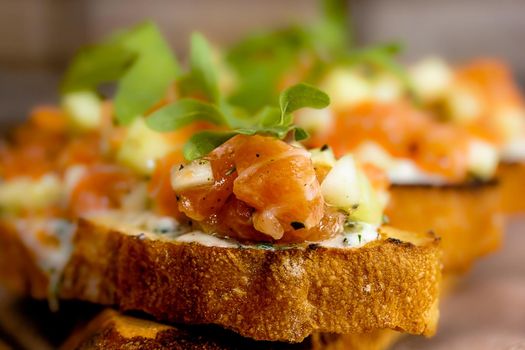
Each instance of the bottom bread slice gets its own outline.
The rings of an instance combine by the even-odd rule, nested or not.
[[[91,220],[81,220],[74,242],[75,249],[65,269],[60,288],[60,297],[116,306],[123,310],[140,310],[160,320],[188,324],[215,324],[256,340],[299,342],[313,332],[348,333],[359,333],[377,329],[393,329],[410,333],[430,335],[434,333],[438,316],[438,301],[441,265],[439,243],[433,236],[411,234],[386,228],[382,229],[383,238],[356,249],[323,248],[316,245],[283,250],[269,249],[224,248],[145,238],[144,234],[132,234],[113,229],[111,225]]]
[[[392,185],[390,201],[386,213],[392,226],[415,232],[426,232],[431,230],[442,239],[443,258],[444,272],[462,273],[468,270],[476,259],[496,250],[500,247],[503,234],[503,219],[500,204],[500,193],[498,183],[494,182],[484,183],[439,186],[423,185]]]
[[[297,344],[257,341],[243,338],[233,333],[211,327],[180,327],[170,326],[122,314],[108,308],[86,325],[78,328],[62,346],[60,350],[111,350],[124,349],[161,350],[165,349],[184,350],[243,350],[248,349],[259,350],[386,350],[400,334],[390,330],[378,330],[368,333],[351,335],[315,334]]]
[[[517,163],[509,163],[501,162],[498,168],[498,175],[501,185],[501,203],[503,211],[508,214],[512,214],[525,213],[525,162]]]

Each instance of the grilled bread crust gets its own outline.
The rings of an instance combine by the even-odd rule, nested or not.
[[[65,270],[60,289],[60,297],[118,306],[121,310],[140,310],[164,321],[188,324],[215,324],[256,340],[299,342],[314,332],[347,333],[359,333],[377,329],[393,329],[410,333],[432,335],[436,326],[441,264],[439,242],[432,236],[416,236],[390,229],[384,229],[392,238],[379,240],[357,249],[324,248],[313,245],[303,248],[275,250],[208,247],[203,245],[144,239],[144,235],[129,235],[93,221],[81,220],[75,239],[75,250]]]
[[[41,299],[45,299],[48,294],[47,289],[49,281],[48,276],[42,271],[39,268],[35,261],[36,260],[33,254],[23,243],[19,235],[15,230],[5,223],[0,222],[0,284],[9,289],[9,292],[20,295],[31,295],[36,298]]]
[[[242,350],[246,349],[261,350],[344,350],[352,349],[369,350],[380,350],[385,349],[398,337],[399,333],[387,330],[383,330],[357,335],[315,334],[298,344],[254,341],[223,330],[206,327],[181,327],[169,326],[150,321],[121,314],[108,308],[85,326],[78,328],[62,346],[60,350],[91,350],[142,349],[147,350],[152,349],[159,350],[163,349],[200,350]]]
[[[389,205],[386,211],[390,225],[398,228],[415,232],[423,232],[432,231],[442,239],[444,273],[465,273],[476,259],[500,248],[503,232],[503,220],[500,205],[500,197],[499,186],[497,182],[456,185],[438,186],[414,185],[392,185]]]
[[[501,162],[498,168],[498,175],[501,185],[501,204],[504,212],[510,214],[525,213],[525,162],[519,163],[509,163]]]

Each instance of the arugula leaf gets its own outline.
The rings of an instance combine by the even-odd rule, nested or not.
[[[192,136],[184,148],[184,154],[187,159],[192,160],[204,156],[237,134],[250,135],[260,134],[272,136],[283,139],[292,131],[296,140],[302,140],[308,137],[307,132],[293,124],[292,112],[304,107],[317,108],[324,108],[330,103],[329,98],[325,93],[312,86],[305,84],[297,84],[285,90],[280,97],[280,108],[268,106],[264,108],[252,118],[246,118],[246,114],[237,108],[233,108],[219,98],[219,102],[214,104],[204,102],[194,99],[182,99],[161,108],[151,114],[146,120],[147,125],[154,130],[161,132],[176,130],[195,121],[207,121],[219,126],[227,126],[231,131],[203,131]]]
[[[295,68],[306,55],[314,67],[318,67],[318,62],[334,61],[343,57],[350,48],[352,43],[352,36],[350,32],[350,18],[348,9],[347,0],[319,0],[321,16],[312,26],[294,25],[281,29],[256,34],[246,38],[229,49],[227,56],[227,61],[238,77],[238,87],[229,98],[230,103],[241,106],[253,112],[265,105],[277,102],[279,86],[284,76]],[[302,76],[301,80],[314,81],[315,76]]]
[[[229,101],[235,105],[245,108],[251,112],[255,112],[265,105],[277,102],[279,84],[284,75],[292,69],[296,63],[300,52],[306,47],[310,47],[309,36],[303,28],[298,26],[288,28],[271,32],[261,33],[248,37],[231,48],[227,51],[226,59],[229,65],[238,77],[239,83],[237,88],[229,97]]]
[[[217,75],[214,69],[214,65],[212,61],[212,51],[206,39],[199,33],[193,33],[191,40],[190,67],[190,73],[191,79],[195,87],[211,102],[218,102],[219,97],[218,80]]]
[[[351,48],[353,40],[353,36],[351,32],[352,28],[347,0],[321,0],[319,2],[321,15],[319,21],[310,28],[311,35],[316,49],[319,55],[323,57],[327,57],[332,60],[344,55]]]
[[[320,90],[308,84],[300,83],[285,90],[280,96],[279,102],[281,111],[281,118],[283,119],[285,115],[293,112],[301,108],[309,107],[319,109],[327,107],[330,103],[330,99],[328,95]]]
[[[256,127],[237,129],[235,131],[236,133],[246,135],[255,135],[255,134],[271,136],[281,139],[284,139],[292,130],[294,133],[294,140],[299,141],[303,140],[309,137],[309,134],[303,129],[294,125],[277,125],[269,127]]]
[[[229,102],[248,109],[253,112],[259,110],[261,106],[276,103],[278,87],[285,76],[303,62],[307,62],[303,71],[298,70],[302,81],[317,83],[333,66],[349,66],[360,65],[377,71],[382,70],[392,73],[401,80],[409,92],[412,90],[406,73],[401,65],[397,63],[395,57],[401,50],[400,45],[392,44],[376,46],[362,49],[355,46],[353,39],[351,16],[347,0],[319,0],[320,15],[317,21],[310,25],[293,26],[248,37],[230,49],[227,56],[228,62],[238,76],[238,89],[229,98]]]
[[[231,138],[237,134],[234,132],[223,132],[203,131],[193,135],[186,144],[183,151],[186,159],[190,161],[200,158],[205,155],[209,154],[213,150],[221,145]]]
[[[156,131],[171,131],[176,130],[189,124],[196,121],[207,121],[216,125],[226,125],[227,122],[224,116],[214,105],[193,99],[182,99],[161,108],[150,115],[146,120],[146,124],[152,129]]]
[[[79,51],[68,68],[61,84],[61,92],[66,93],[81,90],[95,90],[99,85],[117,80],[122,77],[131,64],[133,63],[137,56],[137,54],[126,48],[109,44],[103,44],[96,46],[89,46]]]
[[[68,69],[61,86],[61,92],[66,93],[78,90],[96,90],[102,83],[117,82],[117,90],[115,98],[115,111],[118,121],[123,124],[129,123],[136,117],[142,114],[163,98],[169,86],[176,78],[179,70],[178,64],[169,47],[156,26],[152,22],[147,22],[113,36],[105,40],[101,44],[88,47],[79,52]]]
[[[353,64],[362,63],[375,64],[379,64],[382,62],[390,61],[394,59],[402,50],[402,46],[398,43],[386,43],[358,49],[356,48],[347,53],[342,63]]]
[[[177,62],[168,45],[163,38],[161,33],[154,24],[148,22],[133,29],[128,35],[124,35],[118,40],[124,47],[137,53],[139,57],[118,83],[117,93],[115,99],[115,112],[120,123],[127,124],[150,108],[164,97],[168,88],[174,81],[177,76],[179,69]]]

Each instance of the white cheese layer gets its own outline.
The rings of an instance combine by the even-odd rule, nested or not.
[[[359,248],[370,242],[377,240],[379,238],[378,227],[370,224],[360,222],[354,224],[343,233],[326,240],[317,242],[305,242],[307,243],[316,244],[321,247],[332,248]],[[302,244],[279,245],[275,245],[263,243],[259,244],[242,244],[235,241],[218,237],[198,231],[194,231],[175,238],[175,242],[196,243],[209,247],[236,248],[251,249],[288,249],[300,246]]]
[[[33,254],[37,264],[41,270],[49,276],[48,295],[49,304],[52,310],[58,310],[58,302],[56,298],[56,294],[62,273],[69,259],[73,249],[72,239],[76,230],[76,225],[66,220],[60,219],[19,219],[15,222],[17,231],[24,245],[28,247]],[[43,235],[54,238],[58,241],[58,244],[43,243]]]
[[[188,243],[197,243],[209,247],[234,248],[239,247],[239,244],[235,244],[233,241],[225,239],[205,233],[198,231],[192,231],[194,232],[187,233],[180,236],[175,239],[177,242]]]
[[[395,160],[394,164],[387,172],[389,178],[392,184],[407,185],[415,184],[418,185],[422,184],[427,185],[442,185],[447,183],[447,180],[441,176],[429,173],[424,171],[412,160],[400,158]]]
[[[357,159],[363,163],[370,163],[384,170],[387,174],[391,183],[401,185],[443,185],[450,182],[441,175],[429,173],[420,168],[412,159],[392,157],[383,147],[372,141],[368,141],[361,144],[354,152]],[[477,176],[482,179],[488,179],[492,178],[496,170],[499,159],[498,153],[496,147],[489,143],[479,139],[471,139],[467,151],[467,165],[469,172]],[[525,147],[525,144],[520,146]]]
[[[340,248],[358,248],[370,242],[379,238],[378,226],[362,222],[353,222],[346,226],[344,232],[324,241],[314,242],[306,242],[303,244],[278,244],[262,243],[244,244],[232,239],[224,238],[196,230],[192,230],[187,226],[179,224],[172,218],[157,216],[151,213],[138,213],[107,212],[103,213],[90,215],[90,218],[99,223],[110,226],[114,229],[132,236],[136,236],[140,239],[171,241],[183,243],[195,243],[209,247],[255,249],[286,249],[303,247],[309,244],[316,244],[321,247]]]
[[[384,170],[387,174],[391,183],[403,185],[417,184],[440,185],[447,183],[446,179],[438,175],[428,173],[424,171],[413,161],[409,159],[392,157],[385,149],[373,141],[368,141],[361,144],[354,152],[355,156],[360,162],[372,164]]]
[[[330,239],[323,241],[319,242],[319,246],[330,248],[358,248],[363,246],[368,243],[379,239],[378,226],[369,224],[360,222],[361,223],[354,223],[353,227],[347,228],[343,234],[337,235]]]

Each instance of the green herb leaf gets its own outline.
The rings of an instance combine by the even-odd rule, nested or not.
[[[355,49],[351,51],[346,55],[345,62],[350,64],[361,63],[381,64],[383,62],[390,61],[394,59],[402,50],[402,46],[398,43],[386,43],[384,44],[376,45],[360,49]]]
[[[310,85],[300,83],[285,90],[280,96],[280,100],[279,102],[281,110],[281,118],[284,118],[285,115],[293,112],[301,108],[309,107],[312,108],[321,109],[327,107],[330,103],[330,99],[328,95],[320,90]]]
[[[308,137],[307,133],[293,124],[291,112],[303,107],[324,108],[329,102],[328,97],[321,91],[311,86],[303,84],[298,84],[286,90],[281,99],[287,107],[268,107],[264,108],[251,119],[245,117],[245,114],[240,112],[221,101],[216,105],[193,99],[183,99],[161,108],[153,113],[146,121],[147,125],[155,131],[171,131],[176,130],[195,121],[207,121],[217,125],[227,126],[232,131],[203,131],[192,136],[184,148],[184,155],[189,160],[194,160],[207,154],[230,138],[238,134],[249,135],[259,134],[272,136],[283,139],[292,131],[296,140],[302,140]]]
[[[294,138],[297,142],[305,139],[309,137],[309,134],[305,130],[294,125],[281,125],[283,126],[263,127],[257,127],[237,129],[235,131],[236,133],[246,135],[255,135],[255,134],[271,136],[281,139],[283,139],[287,136],[290,131],[294,131]]]
[[[190,139],[186,144],[184,148],[184,155],[187,160],[191,161],[202,157],[210,153],[210,152],[224,143],[237,134],[234,132],[222,132],[204,131],[193,135]]]
[[[297,141],[301,141],[307,139],[309,136],[308,132],[306,132],[303,128],[297,127],[295,127],[294,139]]]
[[[254,119],[257,125],[264,127],[268,127],[280,124],[281,116],[281,112],[279,108],[266,106],[258,113],[257,113]]]
[[[190,67],[190,73],[191,79],[195,87],[211,102],[218,102],[219,98],[218,80],[212,59],[212,51],[208,42],[200,33],[193,33],[191,40]]]
[[[332,60],[336,59],[343,55],[351,48],[353,40],[351,20],[347,0],[319,0],[321,16],[317,24],[310,28],[313,44],[320,56]]]
[[[109,44],[104,44],[96,46],[89,46],[79,51],[68,68],[61,85],[61,92],[64,93],[81,90],[95,90],[99,85],[117,80],[124,75],[124,74],[137,57],[137,54],[126,48]]]
[[[173,131],[185,126],[196,121],[206,121],[218,125],[226,125],[227,122],[224,116],[214,105],[193,99],[182,99],[161,108],[153,113],[147,118],[146,123],[152,129],[160,132]]]
[[[136,27],[113,36],[98,45],[92,46],[80,51],[67,71],[61,87],[62,92],[65,93],[76,90],[96,90],[101,84],[118,81],[117,90],[115,98],[115,112],[118,120],[121,124],[126,124],[145,112],[164,97],[170,84],[174,81],[178,73],[178,64],[169,47],[156,26],[149,21]]]
[[[293,128],[292,126],[275,126],[271,127],[257,127],[237,129],[234,132],[245,135],[255,135],[255,134],[271,136],[281,139],[285,138],[286,136]]]
[[[297,26],[293,26],[289,28],[269,32],[259,33],[248,37],[229,49],[226,56],[226,60],[238,78],[238,86],[231,96],[229,96],[229,101],[235,105],[245,108],[251,112],[255,112],[264,106],[278,102],[278,86],[284,75],[296,64],[300,53],[305,47],[309,47],[310,38],[304,28]]]
[[[122,32],[109,38],[101,44],[89,47],[80,51],[67,71],[61,87],[62,92],[65,93],[76,90],[96,90],[101,84],[118,81],[117,91],[115,98],[115,112],[120,123],[126,124],[145,112],[164,97],[169,86],[174,80],[178,73],[178,64],[169,47],[156,26],[149,21],[130,30]]]
[[[127,124],[150,108],[164,97],[170,84],[174,82],[179,70],[177,62],[169,46],[165,41],[157,27],[149,22],[135,28],[127,34],[120,36],[118,40],[122,46],[138,54],[138,58],[119,82],[115,102],[115,112],[120,123]]]

